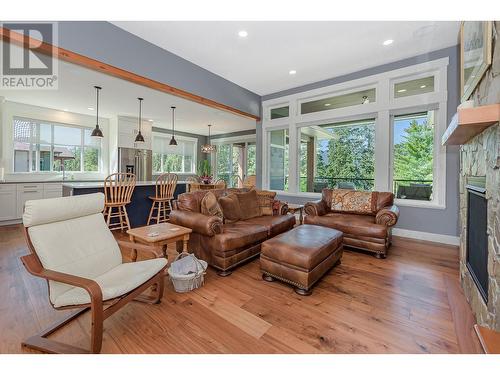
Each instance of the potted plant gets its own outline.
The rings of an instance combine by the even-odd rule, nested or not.
[[[211,172],[211,168],[210,164],[208,160],[201,160],[198,166],[198,175],[201,180],[204,184],[208,184],[212,183],[213,179],[212,173]]]

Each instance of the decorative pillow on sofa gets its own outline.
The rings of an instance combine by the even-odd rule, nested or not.
[[[208,192],[204,197],[201,202],[201,213],[207,216],[217,216],[223,219],[223,213],[221,208],[218,202],[216,197],[212,192]]]
[[[272,216],[273,214],[273,204],[275,199],[276,193],[276,192],[261,190],[257,190],[257,200],[261,211],[261,215],[266,216]]]
[[[219,198],[218,202],[222,210],[223,216],[226,223],[230,223],[235,222],[242,219],[242,214],[238,197],[234,192],[225,196]]]
[[[337,189],[331,191],[331,210],[334,212],[346,212],[364,214],[376,214],[377,192],[360,191]]]
[[[238,199],[241,212],[241,219],[243,220],[250,219],[256,217],[261,216],[261,209],[258,202],[257,193],[255,190],[250,190],[249,192],[241,193],[237,193],[236,195]]]

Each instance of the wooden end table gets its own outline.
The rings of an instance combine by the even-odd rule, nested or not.
[[[295,214],[298,210],[299,214],[299,225],[303,224],[303,215],[304,205],[300,204],[292,204],[288,203],[287,205],[288,205],[289,212],[295,215]]]
[[[148,245],[160,251],[158,252],[168,260],[167,251],[167,245],[171,243],[175,243],[179,241],[183,241],[183,252],[188,252],[188,242],[192,229],[169,223],[161,223],[152,225],[135,228],[127,230],[131,242],[143,243]],[[132,261],[136,262],[137,256],[137,250],[134,250],[132,254]],[[158,235],[151,236],[153,233]]]

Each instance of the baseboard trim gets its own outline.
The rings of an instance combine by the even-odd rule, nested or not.
[[[395,236],[404,237],[406,238],[422,240],[458,246],[460,243],[460,237],[456,236],[447,235],[431,233],[427,232],[414,231],[400,228],[393,228],[391,233]]]
[[[22,219],[14,219],[16,220],[12,220],[0,221],[0,226],[4,226],[18,224],[22,223]]]

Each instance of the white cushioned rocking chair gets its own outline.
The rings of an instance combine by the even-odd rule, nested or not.
[[[164,288],[164,271],[167,265],[166,258],[158,258],[130,263],[123,263],[121,252],[119,247],[146,251],[154,254],[153,250],[144,245],[120,241],[116,241],[107,226],[102,213],[104,206],[104,195],[100,193],[51,199],[26,201],[23,218],[24,232],[31,254],[21,257],[23,263],[29,273],[47,280],[48,284],[50,302],[55,309],[80,309],[61,321],[23,342],[23,346],[50,353],[100,353],[102,344],[103,321],[130,301],[135,300],[151,303],[160,303]],[[87,311],[91,310],[91,351],[48,339],[49,335]],[[150,287],[157,292],[152,296],[139,296]]]

